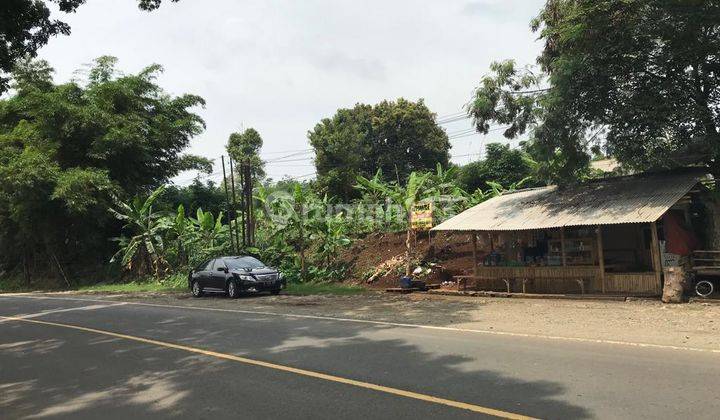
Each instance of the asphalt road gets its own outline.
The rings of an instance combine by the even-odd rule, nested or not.
[[[717,418],[720,408],[720,353],[638,347],[613,344],[498,335],[317,318],[127,304],[76,297],[46,299],[0,295],[0,419],[40,417],[55,418],[263,418],[327,418],[331,419],[509,417],[519,415],[540,418]]]

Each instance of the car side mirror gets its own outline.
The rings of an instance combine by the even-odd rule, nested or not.
[[[227,268],[223,267],[219,267],[218,266],[217,271],[226,273],[228,272]]]

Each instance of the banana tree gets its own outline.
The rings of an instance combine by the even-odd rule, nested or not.
[[[129,233],[130,237],[124,235],[118,238],[114,238],[119,244],[119,251],[112,257],[111,262],[115,262],[119,260],[124,269],[134,272],[138,275],[152,274],[158,276],[166,265],[163,255],[164,249],[163,232],[169,227],[160,212],[154,211],[153,204],[164,191],[164,187],[159,187],[144,200],[138,197],[127,203],[116,199],[116,207],[108,210],[118,219],[124,222],[123,230]]]
[[[177,209],[176,213],[174,217],[168,216],[167,221],[169,235],[173,243],[173,248],[177,255],[177,263],[185,268],[189,263],[188,244],[192,242],[194,238],[195,230],[192,223],[188,219],[185,214],[184,206],[180,204]]]
[[[223,252],[227,250],[228,226],[222,224],[223,214],[221,211],[216,218],[211,212],[205,212],[199,207],[194,218],[188,218],[194,229],[192,243],[196,249],[196,253],[201,259],[211,255]]]
[[[432,197],[438,190],[432,184],[431,180],[432,174],[428,173],[412,172],[409,176],[405,185],[388,184],[381,180],[358,177],[358,188],[368,191],[379,193],[386,197],[403,208],[405,218],[407,222],[406,235],[406,275],[409,276],[412,270],[412,257],[413,253],[412,244],[413,231],[410,222],[411,212],[416,203]]]

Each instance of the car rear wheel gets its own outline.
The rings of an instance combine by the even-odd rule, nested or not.
[[[203,294],[203,290],[198,281],[193,281],[191,287],[191,291],[193,296],[196,297],[201,297]]]
[[[271,290],[270,294],[271,293],[273,295],[277,295],[282,291],[279,289],[274,289],[276,290]]]
[[[238,286],[235,280],[231,280],[228,284],[227,289],[227,293],[230,298],[238,298],[240,295],[240,291]]]

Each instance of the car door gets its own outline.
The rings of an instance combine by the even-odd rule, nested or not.
[[[212,273],[213,265],[215,262],[215,260],[210,260],[205,266],[200,274],[200,278],[202,278],[202,283],[203,287],[214,287],[212,284]]]
[[[212,267],[213,260],[209,260],[198,266],[192,275],[193,280],[198,281],[201,287],[205,288],[209,286],[209,276],[210,272],[208,267]]]
[[[227,268],[224,261],[220,258],[214,260],[212,270],[210,273],[210,287],[224,290],[225,288],[226,278],[227,274],[225,270]]]

